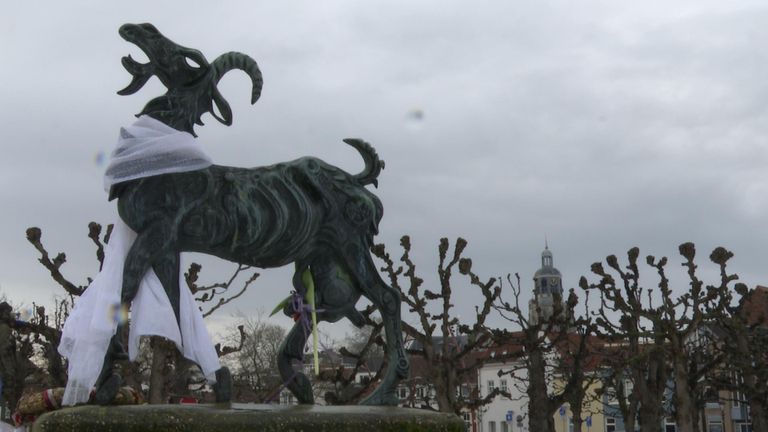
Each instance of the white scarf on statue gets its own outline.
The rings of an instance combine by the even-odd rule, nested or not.
[[[87,402],[100,372],[110,340],[115,333],[120,313],[120,300],[124,261],[137,235],[117,216],[109,242],[106,246],[102,269],[83,294],[77,300],[63,328],[59,352],[69,360],[68,379],[62,405],[71,405]],[[220,368],[219,360],[209,334],[204,324],[202,314],[185,283],[180,286],[180,323],[177,322],[169,300],[155,272],[150,268],[143,279],[131,309],[128,352],[132,361],[137,358],[140,336],[161,336],[173,341],[184,356],[197,363],[210,383],[215,383],[215,371]],[[211,162],[192,135],[172,128],[148,116],[141,116],[131,127],[121,128],[118,143],[105,174],[104,182],[106,191],[115,183],[159,174],[197,170],[210,166]],[[184,281],[183,272],[179,280]]]

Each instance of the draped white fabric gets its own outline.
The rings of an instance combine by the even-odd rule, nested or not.
[[[128,127],[121,128],[117,146],[111,156],[110,163],[106,170],[104,178],[104,186],[107,192],[113,184],[130,180],[162,174],[197,170],[210,166],[212,162],[202,149],[197,141],[191,134],[174,129],[155,119],[148,116],[141,116],[134,124]]]
[[[59,352],[69,359],[69,376],[63,400],[63,406],[86,402],[97,379],[111,338],[115,333],[118,320],[124,261],[136,237],[135,233],[118,217],[109,242],[106,247],[103,267],[83,295],[79,297],[64,326]],[[199,364],[209,382],[215,382],[215,371],[220,368],[220,363],[198,307],[190,291],[183,283],[180,287],[180,317],[178,326],[169,300],[155,272],[151,268],[144,276],[131,308],[129,355],[132,361],[137,357],[140,337],[152,335],[162,336],[174,342],[185,357]],[[133,126],[124,129],[130,136],[122,133],[118,145],[118,159],[124,154],[137,154],[130,147],[145,148],[151,143],[155,146],[168,146],[180,152],[178,157],[163,149],[141,150],[147,154],[162,154],[164,160],[191,161],[186,155],[202,153],[196,141],[190,134],[178,131],[148,117],[141,117]],[[181,172],[202,168],[188,163],[185,170],[166,167],[164,172]],[[159,174],[155,169],[143,170],[145,175],[136,178]],[[143,163],[136,159],[130,164],[138,166]],[[150,162],[145,165],[157,168],[159,164]],[[105,175],[105,186],[114,180],[108,180]],[[180,138],[178,134],[186,134],[189,138]],[[182,272],[185,267],[182,254]],[[185,281],[181,273],[179,281]],[[143,142],[141,136],[147,137]]]

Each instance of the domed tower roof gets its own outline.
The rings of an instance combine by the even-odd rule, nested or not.
[[[545,248],[541,255],[542,267],[535,272],[533,279],[535,283],[534,292],[536,294],[546,293],[547,294],[562,294],[561,272],[553,265],[553,253],[548,249],[548,245],[545,245]]]
[[[560,271],[553,266],[553,255],[545,241],[545,248],[541,255],[542,265],[540,269],[536,271],[533,278],[534,282],[534,296],[529,302],[529,319],[531,323],[538,323],[544,320],[549,320],[555,313],[564,314],[562,298],[563,289],[562,286],[562,279]]]
[[[541,257],[542,264],[541,268],[536,271],[534,275],[534,279],[541,277],[548,276],[552,276],[561,277],[560,271],[553,266],[553,256],[552,252],[548,248],[548,246],[545,246],[545,250],[542,252]]]

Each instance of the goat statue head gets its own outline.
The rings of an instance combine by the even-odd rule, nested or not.
[[[248,74],[252,82],[251,104],[255,103],[260,95],[263,81],[258,65],[250,56],[236,52],[231,52],[221,55],[210,64],[200,51],[180,46],[164,36],[151,24],[144,24],[126,24],[120,27],[119,33],[122,38],[138,46],[148,56],[149,62],[144,64],[135,60],[129,55],[122,58],[122,64],[133,77],[130,84],[117,93],[121,95],[130,95],[140,90],[152,76],[156,76],[167,89],[165,95],[152,99],[137,116],[148,115],[176,129],[188,132],[194,135],[194,124],[203,125],[201,116],[208,111],[220,122],[226,125],[232,125],[232,110],[217,88],[218,82],[225,73],[233,69],[240,69]]]

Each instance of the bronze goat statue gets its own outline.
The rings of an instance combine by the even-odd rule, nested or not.
[[[110,188],[110,200],[116,198],[120,218],[138,234],[125,260],[121,297],[122,307],[129,307],[136,294],[143,275],[151,268],[157,274],[179,321],[179,255],[181,251],[201,252],[239,263],[264,268],[278,267],[294,262],[296,270],[292,283],[299,296],[307,292],[301,275],[309,269],[315,284],[319,319],[331,322],[347,317],[356,325],[362,325],[362,318],[354,305],[362,294],[381,312],[386,334],[388,367],[381,384],[363,403],[378,405],[393,405],[397,403],[395,388],[399,380],[407,376],[409,367],[402,340],[399,293],[382,280],[369,253],[383,212],[381,201],[364,186],[377,183],[377,177],[384,165],[371,145],[359,139],[346,139],[362,156],[366,166],[360,174],[352,175],[316,158],[306,157],[272,166],[248,169],[213,165],[203,169],[158,175],[117,183]],[[253,81],[252,103],[258,99],[263,81],[256,61],[241,53],[227,53],[209,64],[199,51],[181,47],[167,39],[150,24],[126,24],[119,29],[120,36],[144,50],[150,61],[142,65],[129,56],[123,58],[123,65],[133,76],[132,82],[118,94],[125,95],[136,93],[151,76],[156,76],[168,89],[167,93],[150,101],[139,115],[146,115],[178,130],[194,134],[194,124],[202,124],[201,115],[209,111],[221,122],[228,125],[232,122],[231,110],[215,86],[225,72],[235,68],[245,71]],[[283,344],[278,362],[281,375],[301,403],[313,403],[309,380],[292,366],[292,360],[302,360],[306,337],[295,326]],[[123,326],[119,325],[110,345],[97,386],[97,400],[104,404],[114,397],[120,378],[111,371],[114,360],[125,356],[121,345]],[[228,401],[228,370],[217,374],[217,400]],[[192,60],[197,66],[190,66],[186,60]],[[214,113],[214,103],[221,116]]]

